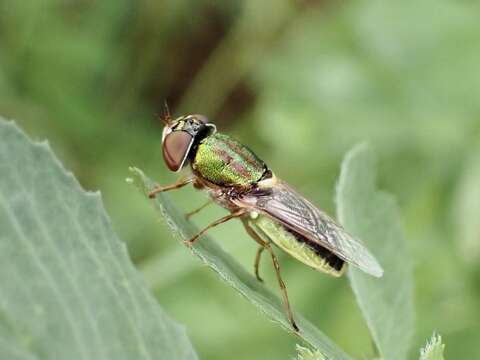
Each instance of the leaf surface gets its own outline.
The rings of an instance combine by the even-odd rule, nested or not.
[[[422,350],[421,349],[420,360],[445,360],[443,355],[445,346],[442,342],[441,336],[435,333],[430,340]]]
[[[376,171],[373,151],[367,145],[360,145],[352,150],[344,160],[337,190],[337,212],[340,223],[350,232],[362,240],[379,261],[384,270],[384,276],[378,280],[353,267],[348,272],[350,282],[360,308],[370,330],[381,357],[390,360],[401,360],[406,358],[410,345],[414,324],[412,265],[411,256],[408,251],[400,220],[399,209],[391,196],[376,189]]]
[[[65,171],[46,143],[34,143],[11,122],[0,119],[0,359],[64,359],[81,360],[104,359],[129,360],[133,359],[150,360],[156,359],[193,360],[197,357],[183,328],[166,315],[147,288],[138,272],[130,261],[125,245],[115,235],[98,193],[86,193],[71,174]]]
[[[297,360],[326,360],[326,358],[318,351],[313,351],[307,348],[297,345]]]

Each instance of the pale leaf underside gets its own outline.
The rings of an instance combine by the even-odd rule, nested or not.
[[[72,175],[65,171],[46,143],[33,143],[11,122],[0,119],[0,359],[58,359],[83,360],[102,359],[109,360],[198,359],[183,329],[165,314],[149,291],[128,257],[125,245],[114,234],[99,195],[84,192]]]
[[[398,209],[392,197],[375,189],[376,172],[373,151],[366,146],[358,146],[347,155],[342,165],[342,170],[337,190],[337,205],[339,222],[350,232],[361,239],[377,258],[384,271],[383,278],[377,279],[369,276],[353,267],[349,269],[348,275],[358,303],[382,358],[390,360],[402,360],[406,358],[409,348],[414,325],[413,296],[412,262],[403,233]]]

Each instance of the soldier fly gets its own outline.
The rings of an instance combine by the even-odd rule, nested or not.
[[[247,232],[259,245],[256,255],[254,266],[255,277],[260,281],[259,266],[261,255],[265,250],[269,253],[282,294],[288,320],[295,331],[299,331],[292,314],[285,285],[280,273],[280,267],[271,245],[274,244],[298,260],[315,269],[337,277],[343,274],[348,263],[375,277],[381,277],[383,273],[381,266],[360,241],[354,238],[331,218],[277,177],[259,157],[246,146],[227,135],[217,132],[215,125],[202,115],[186,115],[173,120],[168,112],[163,120],[165,124],[162,136],[163,156],[169,170],[177,172],[189,164],[191,169],[188,176],[180,178],[172,185],[164,187],[157,185],[149,195],[153,199],[157,193],[177,189],[189,184],[208,193],[211,202],[215,202],[227,210],[229,214],[210,224],[185,243],[190,246],[209,229],[236,218],[240,219]],[[187,215],[193,215],[208,204]]]

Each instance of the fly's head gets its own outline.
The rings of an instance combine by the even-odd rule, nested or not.
[[[192,153],[195,149],[195,145],[204,138],[216,131],[215,125],[209,122],[205,116],[196,114],[183,116],[172,120],[168,114],[164,120],[165,124],[162,136],[163,157],[168,168],[174,172],[178,172],[187,164],[187,160],[192,157]]]

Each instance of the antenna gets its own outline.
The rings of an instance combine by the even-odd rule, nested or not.
[[[165,108],[164,115],[162,118],[160,115],[160,119],[166,126],[170,126],[171,124],[171,116],[169,108],[166,100],[165,99],[164,106]]]

